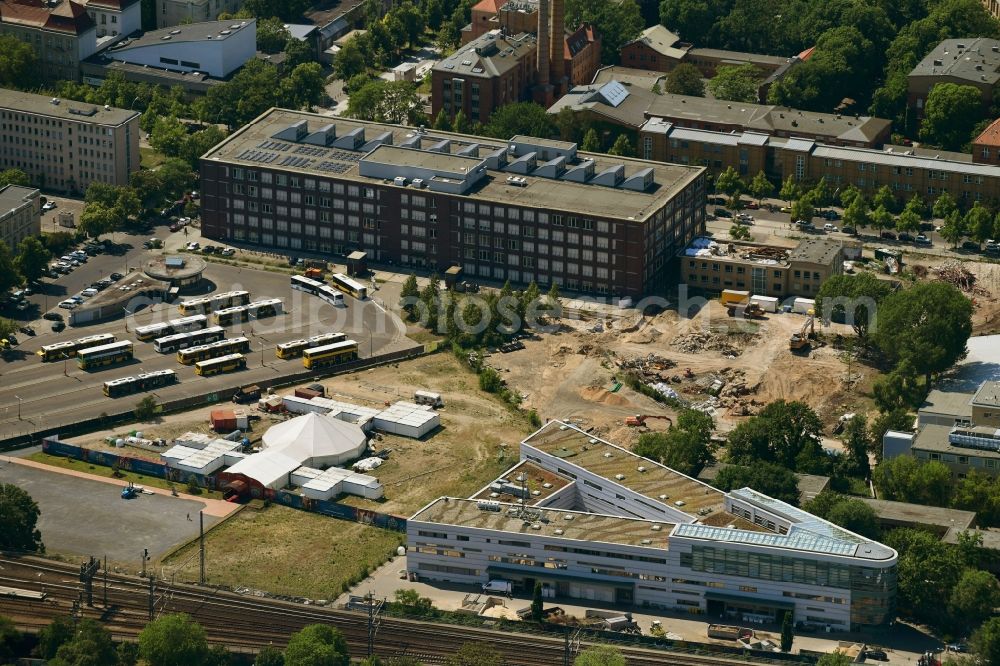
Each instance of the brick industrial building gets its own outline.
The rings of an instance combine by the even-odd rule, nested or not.
[[[668,265],[704,227],[705,180],[703,169],[579,152],[575,144],[529,137],[514,137],[507,141],[321,116],[302,112],[272,109],[209,151],[201,160],[202,235],[209,238],[324,256],[363,251],[375,262],[445,271],[457,265],[467,277],[523,284],[533,280],[541,285],[558,284],[563,290],[602,294],[636,296],[660,291],[668,282]]]
[[[138,112],[9,90],[0,95],[0,169],[18,168],[27,173],[35,185],[51,191],[81,193],[94,181],[117,185],[127,185],[131,173],[138,170],[140,165],[139,144],[140,129]]]
[[[939,83],[950,83],[977,88],[981,93],[983,108],[988,108],[993,102],[994,92],[1000,79],[1000,41],[986,38],[944,39],[912,69],[907,78],[907,107],[916,112],[918,119],[923,117],[925,104],[932,88]]]

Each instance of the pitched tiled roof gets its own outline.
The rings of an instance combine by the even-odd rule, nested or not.
[[[1000,146],[1000,119],[997,119],[990,124],[973,142],[975,144],[993,146]]]
[[[72,34],[80,34],[94,28],[95,24],[88,14],[84,6],[71,0],[62,0],[51,9],[39,0],[0,0],[0,22],[26,26]]]

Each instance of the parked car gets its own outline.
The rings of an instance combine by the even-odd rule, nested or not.
[[[60,261],[64,263],[74,267],[80,265],[76,258],[70,255],[65,255],[60,257]]]
[[[924,234],[920,234],[915,237],[914,242],[920,245],[932,245],[932,241]]]
[[[186,249],[190,251],[195,251],[199,249],[200,247],[200,243],[196,241],[189,242]]]
[[[897,235],[897,240],[905,242],[914,242],[914,236],[906,232],[902,232]]]
[[[732,218],[733,214],[729,211],[723,208],[716,208],[713,212],[717,217],[724,218]]]
[[[71,310],[79,306],[75,301],[68,300],[61,301],[58,305],[58,307],[64,309]]]
[[[827,220],[836,220],[840,218],[840,215],[836,211],[828,209],[820,213],[820,218],[821,217]]]
[[[172,222],[168,227],[169,231],[174,232],[178,232],[181,228],[181,226],[175,222]]]
[[[896,240],[897,238],[896,234],[892,232],[888,231],[882,231],[880,234],[880,238],[885,239],[892,240]]]
[[[754,201],[749,201],[751,202],[746,203],[745,207],[750,210],[758,210],[760,207],[758,203]]]
[[[231,248],[225,248],[220,251],[220,255],[228,257],[235,255],[235,250]]]
[[[56,203],[52,201],[45,201],[47,202],[41,206],[43,207],[41,207],[43,211],[48,211],[53,209],[56,208]]]
[[[124,276],[122,274],[115,272],[114,272],[109,275],[110,280],[115,281],[121,280]]]
[[[826,223],[825,225],[824,223],[824,231],[829,232],[837,232],[838,230],[837,226],[830,223]]]
[[[966,250],[977,251],[981,251],[981,246],[974,241],[966,241],[962,243],[961,248]]]
[[[213,245],[206,245],[203,249],[202,247],[202,252],[206,254],[214,254],[216,251],[216,247]]]
[[[845,226],[840,230],[844,233],[851,235],[857,235],[857,232],[858,233],[856,228],[851,226]]]
[[[65,322],[61,321],[56,321],[52,323],[51,327],[52,331],[56,333],[60,332],[65,329]]]
[[[96,288],[91,287],[86,289],[81,292],[81,296],[88,298],[97,295],[98,291]]]
[[[63,321],[63,317],[60,313],[56,312],[48,312],[43,315],[43,319],[53,321]]]
[[[877,661],[889,661],[886,651],[879,649],[869,649],[864,651],[863,651],[862,655],[865,659],[869,659]]]
[[[735,221],[738,223],[745,224],[749,225],[753,223],[754,219],[751,215],[744,213],[737,213],[735,216]]]

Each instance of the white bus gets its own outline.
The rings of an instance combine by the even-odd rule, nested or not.
[[[321,287],[325,286],[322,282],[300,275],[293,275],[291,278],[291,288],[297,290],[316,295]]]
[[[336,307],[343,306],[344,304],[344,298],[343,293],[332,287],[324,284],[325,285],[321,285],[316,295],[321,299]]]
[[[202,330],[172,335],[161,338],[154,341],[154,349],[159,353],[171,353],[183,349],[194,346],[202,345],[221,340],[225,337],[225,331],[222,327],[214,326]]]
[[[187,332],[202,329],[207,326],[207,316],[199,314],[192,316],[171,320],[167,322],[136,327],[135,332],[137,339],[141,341],[148,341],[174,334]]]

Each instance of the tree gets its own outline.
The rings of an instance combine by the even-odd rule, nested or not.
[[[162,184],[162,195],[167,199],[172,201],[180,198],[185,192],[190,190],[197,182],[197,175],[186,161],[178,158],[170,158],[163,161],[157,171],[160,180]]]
[[[97,621],[89,618],[82,618],[76,626],[70,639],[59,647],[54,658],[47,662],[52,666],[101,666],[117,663],[117,655],[115,646],[108,631]]]
[[[51,623],[41,629],[38,634],[38,656],[46,660],[54,658],[59,648],[73,638],[74,630],[74,620],[70,617],[56,617]]]
[[[759,414],[740,423],[728,435],[727,461],[737,464],[753,465],[762,460],[773,461],[784,467],[805,473],[823,474],[828,464],[820,443],[823,429],[818,415],[804,402],[779,400],[767,405]]]
[[[815,215],[815,210],[813,200],[810,192],[800,198],[792,203],[790,215],[793,221],[804,221],[808,222],[812,220]]]
[[[139,400],[136,404],[134,412],[137,420],[145,422],[153,418],[156,412],[157,403],[154,396],[146,396]]]
[[[612,146],[608,151],[608,154],[617,156],[628,157],[635,155],[633,149],[626,134],[620,134],[617,138]]]
[[[377,78],[351,94],[348,104],[347,114],[353,118],[398,124],[414,124],[420,117],[420,101],[417,95],[415,83],[406,81],[387,81]],[[458,123],[456,115],[456,132]]]
[[[619,63],[621,46],[638,37],[645,24],[638,4],[633,0],[626,0],[610,3],[605,0],[568,0],[565,4],[565,25],[570,26],[578,26],[584,23],[599,26],[602,44],[601,49],[601,62],[610,65]]]
[[[335,56],[332,67],[334,77],[346,82],[355,76],[366,71],[367,67],[363,52],[359,46],[357,37],[353,37],[348,39],[340,50]]]
[[[396,603],[406,608],[408,612],[419,614],[428,614],[433,608],[433,604],[430,598],[420,596],[419,592],[413,589],[402,589],[396,591],[394,595]]]
[[[504,662],[504,657],[492,644],[479,642],[467,642],[462,644],[458,651],[447,659],[446,666],[502,666]]]
[[[169,157],[178,157],[181,153],[181,149],[187,134],[186,127],[175,116],[160,117],[154,124],[149,140],[151,146],[157,151]]]
[[[748,192],[757,200],[758,206],[763,199],[772,195],[775,189],[773,184],[766,176],[763,171],[759,171],[748,185]]]
[[[839,199],[842,207],[847,208],[860,196],[862,196],[862,192],[852,183],[850,183],[839,191]]]
[[[852,475],[867,479],[871,471],[869,459],[869,453],[873,445],[867,423],[867,418],[862,414],[857,414],[846,422],[842,438],[846,451],[846,458],[849,462],[848,472]]]
[[[123,642],[118,644],[116,651],[117,666],[136,666],[139,658],[139,646],[135,643]]]
[[[543,619],[543,601],[542,592],[543,590],[541,581],[536,581],[534,586],[531,607],[531,617],[534,622],[541,622]]]
[[[974,633],[971,640],[972,645],[976,654],[983,663],[990,664],[996,664],[1000,663],[1000,618],[991,618],[985,622]]]
[[[883,542],[900,553],[897,568],[897,602],[901,611],[919,620],[940,627],[948,627],[951,623],[947,603],[966,566],[957,548],[940,542],[937,536],[925,531],[906,528],[898,528],[887,533]]]
[[[873,197],[872,207],[876,209],[881,207],[890,212],[894,211],[896,207],[896,200],[891,189],[886,185],[884,185],[878,189]]]
[[[732,224],[728,233],[732,239],[737,240],[750,241],[753,239],[749,229],[745,226],[738,224]]]
[[[0,484],[0,505],[3,509],[0,514],[0,550],[35,552],[44,552],[44,546],[41,539],[41,534],[36,526],[40,512],[37,504],[26,491],[12,484]]]
[[[468,134],[473,130],[472,125],[461,109],[457,111],[452,119],[452,125],[453,131],[463,134]]]
[[[956,209],[949,212],[939,232],[943,239],[955,248],[967,232],[964,220],[959,210]]]
[[[710,437],[714,426],[711,416],[699,411],[687,409],[680,412],[676,424],[672,425],[668,431],[663,433],[643,433],[632,451],[636,454],[661,463],[684,474],[693,476],[714,459],[715,447]]]
[[[877,539],[880,535],[880,530],[876,513],[872,507],[858,499],[846,499],[837,504],[826,517],[829,521],[842,527],[852,532],[871,539]]]
[[[945,190],[935,201],[932,208],[932,213],[934,217],[944,220],[948,218],[953,211],[957,210],[957,204],[952,196]]]
[[[832,197],[832,193],[825,177],[821,177],[814,187],[810,190],[809,195],[814,205],[819,208],[825,208],[831,203]]]
[[[783,616],[780,638],[780,647],[783,652],[788,652],[791,650],[794,638],[793,627],[793,611],[784,611]]]
[[[492,113],[489,120],[483,127],[482,131],[484,135],[505,140],[517,135],[524,135],[542,138],[549,138],[555,133],[555,127],[551,115],[546,112],[545,108],[533,102],[518,102],[503,105]]]
[[[1000,585],[994,575],[988,572],[969,568],[964,571],[951,593],[949,600],[949,609],[953,618],[960,621],[959,626],[972,627],[980,624],[993,614],[993,610],[1000,602]]]
[[[920,219],[916,214],[909,210],[905,210],[896,218],[896,229],[901,232],[914,232],[919,231],[920,225]]]
[[[1000,525],[1000,483],[993,477],[978,471],[973,470],[963,478],[956,483],[951,501],[951,506],[957,509],[973,511],[977,514],[977,523],[983,526],[995,526]]]
[[[871,273],[865,272],[854,275],[835,275],[824,282],[816,296],[815,310],[825,320],[844,318],[845,322],[851,324],[859,338],[866,338],[870,327],[874,323],[878,305],[892,292],[889,282],[881,280]]]
[[[817,662],[815,666],[850,666],[854,661],[853,659],[837,649],[836,651],[822,655]]]
[[[748,103],[756,103],[758,99],[758,90],[764,78],[760,70],[750,62],[735,66],[722,66],[717,69],[716,76],[708,82],[708,89],[716,99]]]
[[[0,663],[9,663],[15,658],[15,647],[19,644],[21,637],[14,624],[10,619],[5,616],[0,616]]]
[[[36,281],[47,272],[47,264],[51,257],[51,253],[47,250],[38,237],[30,236],[21,241],[18,247],[18,253],[14,263],[18,273],[30,282]]]
[[[339,630],[328,625],[314,624],[305,627],[291,636],[285,652],[285,666],[348,666],[350,659],[345,638]]]
[[[419,289],[415,275],[411,274],[404,282],[401,290],[400,299],[400,306],[403,310],[408,320],[413,321],[416,316],[416,302],[419,298]]]
[[[284,656],[282,651],[270,645],[268,645],[259,651],[253,663],[253,666],[284,666]]]
[[[877,231],[879,231],[890,228],[894,225],[894,221],[892,215],[886,207],[879,205],[872,213],[870,218],[872,227]]]
[[[283,21],[275,17],[259,18],[257,21],[257,30],[256,34],[258,50],[268,54],[275,54],[282,51],[291,36]]]
[[[445,109],[441,109],[435,118],[432,126],[434,130],[445,131],[451,131],[451,124],[450,119],[444,110]]]
[[[574,659],[573,666],[626,666],[627,662],[621,652],[615,648],[610,646],[601,645],[588,648],[583,651]]]
[[[407,44],[411,47],[416,45],[426,26],[425,18],[416,7],[408,0],[396,8],[395,15],[399,18],[403,25]]]
[[[988,209],[983,206],[979,201],[975,201],[973,205],[967,212],[964,218],[964,224],[965,228],[972,239],[981,244],[987,239],[992,236],[993,224],[993,217]]]
[[[142,206],[148,209],[154,208],[163,200],[163,183],[160,177],[158,170],[143,169],[134,172],[130,175],[129,184],[134,191]]]
[[[29,43],[21,40],[12,35],[0,35],[0,87],[6,88],[25,89],[34,87],[36,83],[38,57],[35,51]]]
[[[7,169],[0,172],[0,188],[10,185],[30,186],[30,177],[22,170],[16,168]],[[7,36],[0,36],[1,40]]]
[[[187,614],[170,614],[161,616],[146,625],[139,635],[140,654],[149,666],[192,666],[202,664],[208,659],[209,648],[206,638],[205,630]]]
[[[701,97],[705,97],[705,85],[701,77],[701,72],[693,65],[685,63],[676,66],[666,75],[664,89],[666,93]]]
[[[280,100],[283,105],[297,109],[303,108],[310,109],[323,98],[325,81],[320,64],[315,62],[308,62],[297,65],[281,82],[280,89]]]
[[[801,189],[793,176],[788,176],[783,182],[779,193],[779,197],[789,203],[789,205],[801,195]]]
[[[717,176],[715,183],[716,190],[723,192],[728,196],[732,197],[746,189],[744,184],[736,171],[732,166],[729,166]]]
[[[882,462],[873,471],[872,480],[884,499],[943,507],[949,505],[952,493],[952,479],[950,469],[945,465],[937,461],[921,462],[910,456],[899,456]]]
[[[581,147],[581,151],[592,152],[600,152],[601,146],[599,136],[594,128],[591,128],[585,133]]]
[[[717,488],[726,491],[748,487],[775,499],[783,501],[794,506],[798,504],[799,495],[797,478],[794,473],[785,468],[770,462],[760,462],[750,466],[736,465],[727,465],[721,468],[712,483]]]
[[[293,37],[289,37],[286,41],[282,50],[286,58],[285,68],[294,70],[298,65],[314,61],[315,53],[312,44],[308,41]]]
[[[215,125],[209,125],[204,129],[187,135],[182,143],[179,155],[184,160],[194,169],[198,169],[201,155],[226,138],[227,134],[224,130]],[[144,205],[147,199],[136,191],[137,195]]]
[[[939,146],[946,150],[962,150],[965,145],[969,143],[973,129],[983,114],[981,92],[973,86],[962,85],[951,83],[942,83],[933,86],[928,94],[924,109],[924,116],[919,132],[921,139]]]
[[[867,202],[863,195],[859,194],[850,199],[849,205],[844,209],[844,226],[850,226],[859,229],[869,226],[870,220]]]
[[[11,254],[10,249],[4,241],[0,241],[0,293],[5,293],[11,288],[22,283],[22,278],[18,272],[14,258]]]
[[[894,293],[883,299],[878,315],[878,325],[874,333],[874,341],[883,354],[892,361],[909,360],[918,374],[924,375],[927,386],[932,376],[947,369],[965,354],[966,343],[971,333],[972,303],[955,286],[942,282],[923,282]]]

